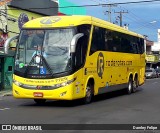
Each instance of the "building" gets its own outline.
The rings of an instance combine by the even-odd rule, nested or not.
[[[6,6],[8,2],[12,1],[10,0],[2,0],[4,1],[0,1],[0,47],[3,47],[4,43],[8,37],[7,26],[7,16],[6,18],[7,14],[7,9],[6,11],[7,7],[8,6]]]
[[[147,67],[151,67],[156,68],[160,67],[160,29],[158,29],[158,33],[157,40],[159,41],[155,42],[150,42],[152,41],[148,42],[148,44],[146,46],[146,55],[147,53],[146,57],[147,63]]]
[[[70,2],[67,0],[58,0],[59,6],[59,12],[67,15],[86,15],[87,13],[86,12],[86,8],[85,7],[81,7],[75,4]]]
[[[160,29],[158,29],[158,34],[157,32],[158,37],[157,42],[154,42],[154,45],[152,47],[152,52],[156,54],[159,54],[160,50]]]
[[[86,13],[86,8],[82,7],[77,7],[77,5],[66,0],[38,0],[38,3],[37,1],[29,0],[3,0],[6,2],[1,2],[0,5],[0,9],[4,9],[5,10],[1,10],[1,16],[0,35],[2,36],[0,40],[0,46],[3,47],[5,40],[9,37],[15,36],[15,35],[19,34],[23,24],[30,20],[40,17],[44,16],[65,15],[74,15],[72,14],[79,15],[85,15]],[[13,41],[12,44],[11,43],[10,47],[15,47],[16,44]]]
[[[0,2],[1,15],[0,21],[1,19],[0,30],[0,35],[3,37],[0,37],[6,39],[5,40],[9,37],[15,36],[15,35],[19,34],[23,24],[28,21],[32,19],[44,16],[58,15],[58,3],[50,0],[38,0],[38,3],[37,1],[29,0],[3,0],[3,2]],[[0,45],[2,48],[4,44],[4,40],[3,42],[1,38],[0,41]],[[11,45],[11,47],[15,47],[14,41]]]

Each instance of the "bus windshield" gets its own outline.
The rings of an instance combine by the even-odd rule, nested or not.
[[[15,71],[22,74],[33,75],[44,75],[42,74],[48,75],[46,74],[51,75],[68,71],[72,69],[71,60],[70,48],[70,44],[72,39],[75,34],[75,29],[73,28],[69,28],[65,29],[61,29],[43,30],[34,30],[28,29],[22,30],[20,35],[19,42],[17,46],[17,48],[15,60]]]

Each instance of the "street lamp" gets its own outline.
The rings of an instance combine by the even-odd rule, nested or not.
[[[137,31],[145,27],[151,25],[149,24],[153,24],[157,22],[155,19],[154,21],[152,21],[136,29],[133,31]]]
[[[148,22],[152,24],[158,22],[156,21],[150,21],[152,22]]]

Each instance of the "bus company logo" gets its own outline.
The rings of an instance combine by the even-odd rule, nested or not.
[[[57,22],[62,19],[59,17],[47,17],[49,18],[45,18],[40,21],[42,24],[52,24]]]
[[[100,52],[97,59],[97,73],[99,77],[101,77],[102,80],[102,76],[104,71],[104,57],[102,53]]]
[[[39,90],[43,87],[41,86],[38,86],[36,87],[38,91]]]

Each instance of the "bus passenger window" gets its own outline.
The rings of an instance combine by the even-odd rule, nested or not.
[[[92,38],[90,51],[90,55],[97,51],[105,51],[105,29],[100,27],[94,27]]]

